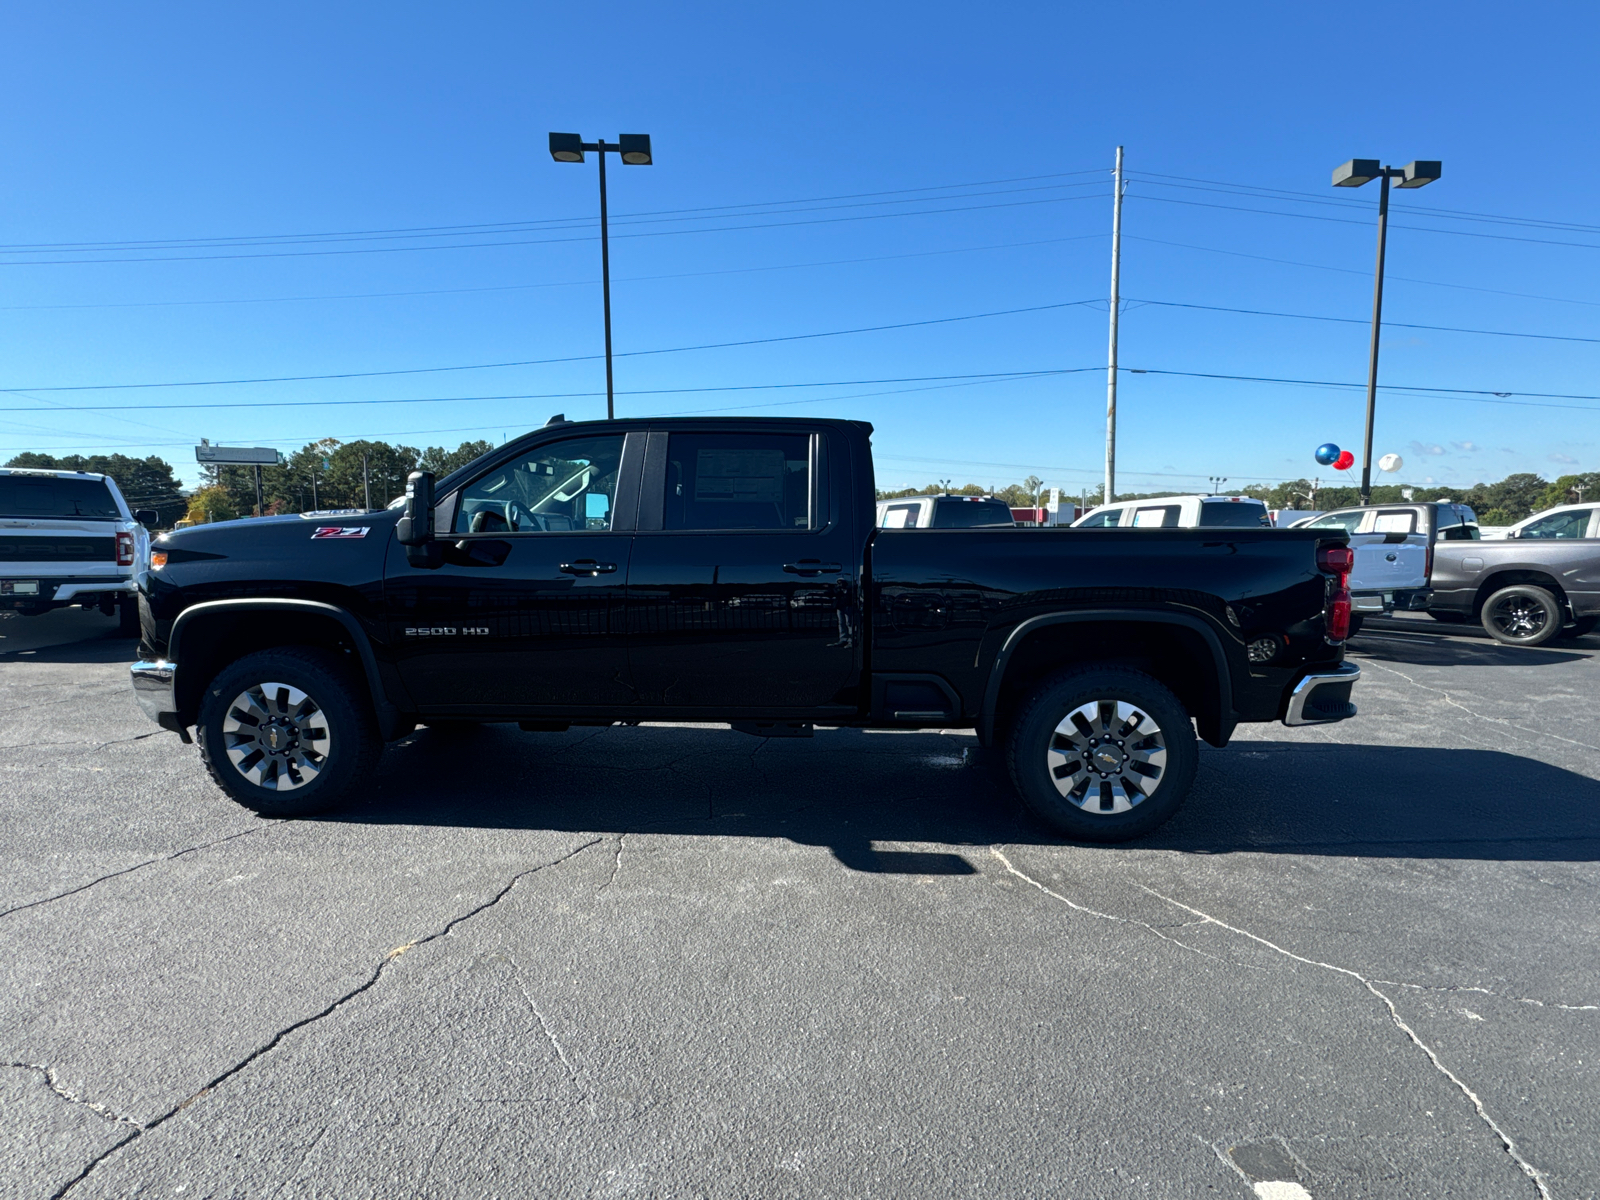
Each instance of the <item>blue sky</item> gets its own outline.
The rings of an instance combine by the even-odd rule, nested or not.
[[[1108,5],[416,5],[9,5],[0,20],[7,65],[0,84],[0,384],[0,457],[17,451],[161,453],[192,483],[196,439],[293,448],[319,436],[380,437],[421,445],[517,434],[561,410],[573,419],[604,415],[600,360],[244,385],[93,390],[93,385],[364,373],[593,356],[601,352],[595,167],[554,165],[544,147],[548,130],[653,135],[656,166],[610,169],[618,409],[624,415],[714,410],[867,418],[875,424],[879,485],[1014,481],[1031,472],[1072,491],[1099,480],[1103,452],[1109,231],[1113,148],[1127,146],[1122,338],[1120,383],[1119,490],[1202,487],[1211,474],[1239,483],[1315,474],[1312,449],[1330,440],[1360,452],[1363,392],[1154,372],[1364,382],[1377,188],[1331,190],[1330,169],[1351,156],[1443,160],[1441,182],[1393,197],[1382,383],[1511,393],[1501,397],[1381,392],[1375,454],[1402,453],[1401,482],[1449,482],[1600,469],[1600,398],[1600,381],[1600,344],[1553,337],[1600,339],[1595,146],[1597,10],[1580,4]],[[669,353],[636,352],[968,317],[892,330]],[[1177,307],[1181,304],[1347,319],[1344,323]],[[1548,335],[1541,339],[1406,328],[1397,323]],[[1560,224],[1521,225],[1452,218],[1422,208]]]

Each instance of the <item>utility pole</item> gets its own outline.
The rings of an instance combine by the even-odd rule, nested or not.
[[[1376,382],[1378,371],[1386,241],[1386,232],[1390,179],[1386,170],[1381,178],[1377,240],[1375,284],[1370,350],[1363,460],[1359,502],[1364,506],[1370,504],[1372,444],[1374,435]]]
[[[1115,454],[1118,362],[1118,322],[1120,303],[1120,231],[1123,191],[1123,146],[1116,149],[1116,162],[1114,174],[1114,196],[1109,331],[1107,414],[1107,433],[1105,463],[1105,504],[1114,502]]]
[[[368,452],[363,451],[363,482],[365,507],[368,512],[372,511]]]
[[[256,497],[256,516],[265,516],[264,507],[264,496],[262,470],[260,463],[254,465],[254,477]]]

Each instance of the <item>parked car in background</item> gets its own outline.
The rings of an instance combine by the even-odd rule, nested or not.
[[[1095,508],[1073,523],[1074,528],[1270,528],[1272,524],[1265,503],[1255,498],[1238,496],[1192,495],[1120,502]]]
[[[1366,506],[1333,510],[1295,523],[1292,527],[1343,532],[1349,536],[1356,563],[1350,578],[1354,630],[1358,630],[1364,615],[1428,608],[1435,543],[1449,541],[1473,541],[1479,538],[1476,514],[1467,505],[1443,501],[1437,502]]]
[[[30,616],[66,606],[97,607],[108,616],[118,614],[122,633],[129,636],[139,633],[136,578],[148,562],[150,542],[146,524],[155,524],[158,515],[152,510],[131,511],[114,480],[101,474],[38,469],[0,468],[0,607]]]
[[[1489,634],[1504,644],[1534,646],[1560,636],[1584,636],[1600,624],[1600,504],[1564,505],[1533,516],[1508,529],[1503,539],[1440,544],[1435,553],[1428,610],[1433,617],[1450,624],[1478,620]]]
[[[1016,524],[1011,508],[1003,501],[994,496],[941,495],[910,497],[877,502],[876,527],[893,529],[908,528],[962,528],[995,527],[1014,528]]]

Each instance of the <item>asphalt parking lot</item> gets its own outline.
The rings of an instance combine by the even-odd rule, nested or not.
[[[1062,845],[1022,815],[970,734],[821,731],[814,740],[756,740],[722,728],[651,726],[537,735],[498,725],[464,737],[421,731],[388,750],[361,804],[306,822],[263,821],[230,803],[207,781],[194,750],[144,720],[125,682],[132,647],[93,613],[0,622],[0,1120],[0,1197],[541,1196],[1591,1197],[1600,1192],[1600,718],[1600,638],[1520,651],[1420,618],[1371,621],[1356,642],[1358,719],[1333,728],[1246,727],[1227,750],[1206,750],[1188,806],[1152,840],[1114,848]]]

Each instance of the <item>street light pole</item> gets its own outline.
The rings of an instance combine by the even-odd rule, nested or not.
[[[551,132],[549,136],[549,149],[554,161],[566,163],[581,163],[585,152],[592,151],[598,154],[601,241],[604,338],[607,408],[607,420],[614,419],[614,385],[609,281],[609,254],[606,156],[608,152],[618,154],[624,165],[653,165],[650,135],[622,134],[615,143],[607,143],[602,139],[592,143],[584,142],[578,134]]]
[[[1374,437],[1376,388],[1381,330],[1381,317],[1386,248],[1386,235],[1390,179],[1398,179],[1400,188],[1420,188],[1441,177],[1440,161],[1414,161],[1399,169],[1379,164],[1380,160],[1352,160],[1333,171],[1333,186],[1359,187],[1375,178],[1380,179],[1380,189],[1373,312],[1369,359],[1369,371],[1360,493],[1360,504],[1370,504],[1372,446]]]
[[[1374,434],[1376,386],[1380,344],[1382,301],[1385,266],[1386,234],[1390,178],[1386,169],[1381,177],[1373,307],[1366,405],[1366,414],[1359,502],[1364,506],[1370,503],[1372,446]]]

